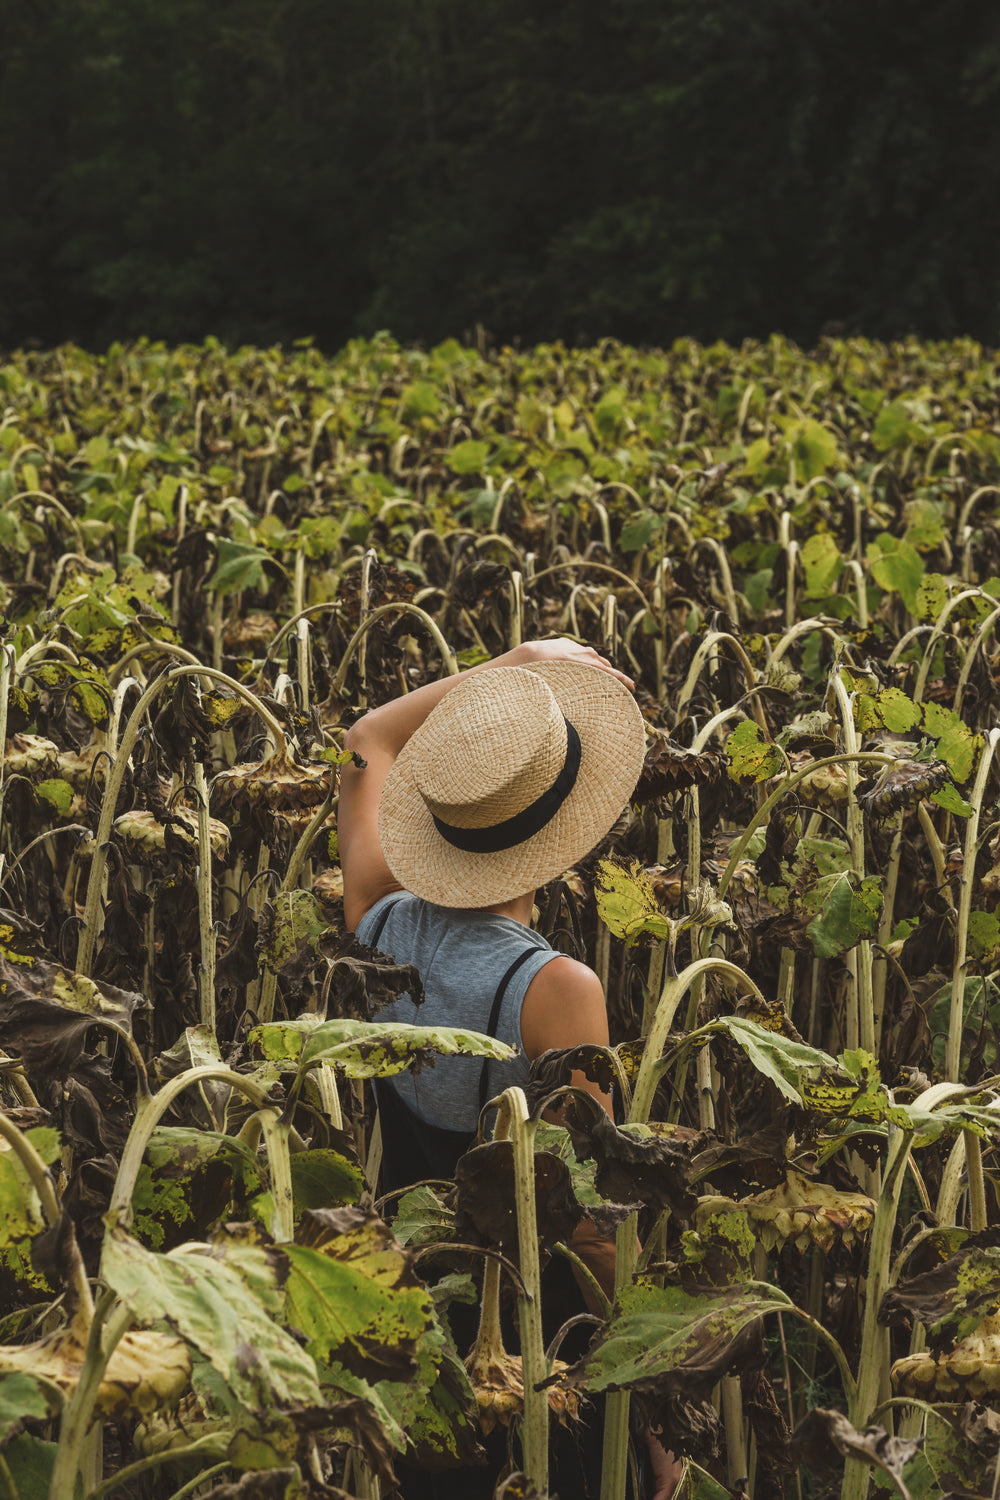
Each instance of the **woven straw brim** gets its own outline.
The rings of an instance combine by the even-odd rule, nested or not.
[[[379,833],[382,850],[390,870],[405,890],[436,905],[464,909],[497,905],[527,893],[552,880],[590,852],[614,824],[637,784],[645,753],[645,736],[641,714],[629,691],[604,669],[568,662],[550,662],[525,668],[543,677],[566,718],[575,726],[581,742],[581,762],[574,787],[554,818],[530,839],[509,849],[483,855],[456,849],[441,836],[412,776],[408,744],[398,756],[385,783],[379,813]]]

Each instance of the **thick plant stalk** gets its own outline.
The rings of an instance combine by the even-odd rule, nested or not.
[[[80,1471],[101,1382],[109,1360],[118,1344],[133,1322],[131,1311],[123,1304],[115,1304],[114,1293],[106,1292],[95,1309],[91,1321],[85,1358],[78,1383],[64,1409],[49,1489],[49,1500],[64,1500],[75,1493],[77,1476]]]
[[[726,1456],[728,1481],[731,1489],[736,1490],[737,1485],[748,1478],[749,1469],[745,1435],[740,1377],[736,1374],[721,1377],[721,1404],[726,1436]]]
[[[945,1079],[957,1082],[959,1072],[964,1014],[964,998],[967,963],[968,927],[973,891],[973,877],[980,817],[986,785],[995,749],[1000,736],[1000,729],[995,728],[988,731],[970,798],[972,810],[967,820],[964,845],[963,870],[960,885],[956,935],[956,947],[945,1063]]]
[[[890,1350],[888,1330],[878,1325],[877,1316],[879,1304],[889,1285],[891,1246],[907,1159],[912,1145],[913,1133],[891,1129],[888,1162],[873,1224],[869,1250],[868,1274],[857,1388],[849,1415],[855,1426],[863,1429],[888,1380]],[[868,1493],[868,1469],[859,1462],[847,1463],[841,1493],[841,1500],[864,1500]]]
[[[630,1393],[627,1389],[608,1393],[605,1409],[604,1442],[600,1500],[624,1500],[628,1462],[628,1436],[630,1401]],[[618,1229],[616,1239],[616,1265],[615,1284],[616,1298],[633,1280],[637,1264],[637,1216],[634,1212]]]
[[[212,903],[212,854],[210,841],[208,788],[203,765],[196,761],[194,768],[194,784],[198,802],[198,872],[197,876],[201,959],[200,986],[200,1022],[214,1033],[216,1019],[215,1002],[216,936],[213,924]]]
[[[286,744],[284,733],[279,723],[249,690],[225,674],[208,668],[183,665],[163,674],[148,687],[135,706],[123,730],[120,746],[107,776],[88,882],[84,920],[80,932],[75,971],[89,977],[95,955],[106,871],[108,845],[118,797],[142,720],[153,701],[165,687],[173,685],[184,676],[196,675],[223,682],[253,707],[266,723],[281,750]]]
[[[890,824],[891,840],[886,876],[883,908],[879,923],[877,938],[878,945],[883,948],[888,944],[894,923],[895,902],[899,875],[902,841],[903,812],[900,810],[893,814]],[[887,958],[881,958],[873,968],[873,1006],[876,1056],[880,1045],[884,1014],[885,994],[889,964]]]
[[[888,1329],[878,1325],[879,1304],[891,1283],[891,1251],[900,1197],[915,1133],[890,1127],[888,1158],[870,1237],[867,1283],[857,1386],[850,1405],[849,1417],[856,1427],[865,1428],[877,1403],[888,1394],[890,1351]],[[840,1500],[864,1500],[868,1492],[868,1472],[860,1463],[848,1463]],[[932,1109],[956,1094],[956,1085],[945,1082],[925,1090],[915,1102],[921,1109]]]
[[[272,1236],[277,1243],[291,1242],[294,1236],[294,1203],[291,1174],[289,1145],[290,1125],[282,1122],[277,1109],[266,1108],[260,1111],[260,1120],[268,1156],[274,1212],[271,1228]]]
[[[857,799],[857,758],[859,748],[851,701],[840,676],[839,668],[835,668],[831,680],[841,717],[841,723],[847,755],[844,760],[847,783],[847,831],[854,872],[861,880],[865,875],[865,851],[863,813]],[[873,1055],[876,1050],[876,1042],[871,942],[863,937],[849,953],[848,969],[856,976],[853,997],[855,1015],[848,1014],[848,1046],[857,1045]],[[851,1041],[852,1028],[857,1039],[856,1044]]]
[[[350,663],[364,641],[368,631],[374,623],[388,613],[393,611],[411,614],[419,618],[434,640],[441,654],[445,668],[449,675],[458,675],[460,669],[455,656],[432,617],[416,605],[400,601],[382,605],[365,616],[364,622],[358,626],[346,648],[331,689],[331,697],[336,697],[343,689]]]
[[[278,897],[289,893],[297,887],[311,844],[337,802],[337,798],[332,786],[328,796],[315,812],[293,851],[285,876],[279,888]],[[260,990],[257,1008],[258,1019],[263,1023],[273,1019],[275,997],[277,992],[277,972],[265,967],[260,979]]]
[[[671,1028],[683,997],[696,980],[709,971],[719,972],[729,977],[766,1005],[763,994],[742,970],[728,960],[714,957],[703,957],[690,964],[678,975],[665,983],[645,1047],[633,1095],[632,1105],[628,1117],[628,1124],[647,1124],[656,1088],[662,1072],[661,1060]]]
[[[524,1393],[523,1444],[523,1470],[541,1495],[548,1493],[548,1400],[546,1391],[539,1388],[550,1372],[542,1335],[540,1296],[540,1275],[535,1194],[534,1143],[537,1124],[530,1119],[523,1090],[514,1087],[506,1090],[498,1099],[497,1139],[509,1134],[513,1147],[520,1269],[525,1291],[518,1301]]]
[[[0,649],[0,810],[2,810],[4,790],[4,755],[10,686],[15,664],[15,654],[12,647],[5,644]]]
[[[125,1145],[111,1197],[109,1212],[114,1219],[127,1224],[131,1218],[131,1202],[140,1167],[152,1133],[162,1116],[176,1097],[188,1087],[209,1080],[223,1082],[243,1093],[257,1110],[269,1109],[267,1092],[250,1078],[240,1074],[222,1064],[208,1064],[187,1070],[170,1081],[154,1094],[140,1091],[134,1120]]]

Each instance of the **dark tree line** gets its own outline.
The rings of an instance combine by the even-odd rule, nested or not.
[[[498,339],[593,339],[606,335],[659,344],[682,334],[734,340],[780,330],[808,344],[830,324],[878,336],[970,334],[996,344],[1000,325],[1000,7],[975,0],[477,0],[43,0],[0,0],[0,344],[73,339],[96,347],[123,336],[265,342],[312,335],[325,347],[385,326],[402,339],[434,340],[484,324]]]

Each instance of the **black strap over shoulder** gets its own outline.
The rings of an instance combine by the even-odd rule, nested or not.
[[[433,1125],[421,1119],[401,1098],[389,1080],[372,1081],[381,1122],[383,1152],[381,1174],[381,1192],[389,1193],[427,1178],[452,1179],[458,1159],[469,1149],[475,1137],[475,1132],[459,1131]],[[524,949],[510,965],[501,978],[494,995],[485,1035],[495,1039],[504,997],[515,974],[533,953],[543,951],[532,945]],[[479,1105],[483,1109],[490,1098],[489,1059],[484,1057],[480,1076]],[[382,912],[369,946],[376,946],[394,902]]]
[[[485,1035],[495,1039],[503,1000],[510,982],[516,972],[532,954],[541,950],[532,946],[525,949],[511,964],[502,977],[495,993]],[[489,1097],[489,1058],[483,1058],[480,1082],[480,1112],[485,1106]]]

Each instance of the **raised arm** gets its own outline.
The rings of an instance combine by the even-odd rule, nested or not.
[[[344,883],[345,919],[349,930],[354,930],[367,911],[382,897],[400,888],[384,860],[378,837],[378,810],[385,780],[399,752],[442,699],[467,673],[426,685],[366,714],[348,732],[344,745],[367,763],[362,770],[348,763],[341,772],[338,824],[339,851]],[[528,666],[544,661],[571,660],[606,670],[630,687],[635,685],[593,649],[565,639],[526,643],[470,671],[478,672],[501,666]]]

